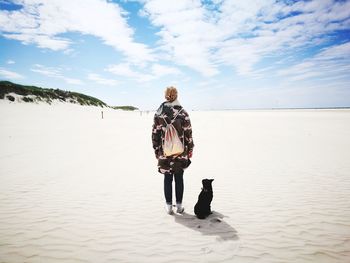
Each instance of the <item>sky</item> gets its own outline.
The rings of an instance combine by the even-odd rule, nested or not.
[[[311,1],[275,0],[132,0],[113,1],[99,0],[0,0],[0,79],[22,84],[74,91],[97,97],[110,105],[132,105],[144,110],[155,110],[164,99],[164,89],[171,85],[178,88],[180,103],[188,109],[199,110],[282,108],[350,107],[350,1],[320,0]]]

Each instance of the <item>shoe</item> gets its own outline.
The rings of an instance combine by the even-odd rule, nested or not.
[[[185,210],[181,203],[179,203],[176,205],[177,207],[176,213],[182,214],[184,211]]]
[[[166,211],[169,215],[173,214],[173,211],[172,204],[166,204],[166,208],[165,206]]]

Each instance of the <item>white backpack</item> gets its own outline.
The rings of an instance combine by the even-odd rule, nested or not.
[[[164,120],[167,125],[166,124],[164,135],[163,147],[163,151],[165,156],[172,156],[179,155],[184,152],[184,144],[180,139],[178,135],[177,131],[173,125],[174,122],[176,118],[183,109],[182,107],[182,109],[178,111],[178,112],[170,123],[167,123],[166,119],[163,117]]]

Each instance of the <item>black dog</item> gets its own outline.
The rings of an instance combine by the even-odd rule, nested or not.
[[[201,193],[199,194],[198,201],[194,208],[194,212],[199,219],[204,219],[212,213],[211,210],[211,202],[213,198],[212,181],[214,181],[214,179],[203,179],[202,181],[203,187]]]

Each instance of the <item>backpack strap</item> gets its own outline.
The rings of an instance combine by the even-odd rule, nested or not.
[[[161,115],[161,116],[166,124],[167,125],[169,125],[169,123],[168,123],[163,115]]]
[[[181,108],[174,117],[171,122],[171,125],[173,123],[179,114],[183,109],[184,108]]]
[[[164,116],[161,116],[167,125],[172,124],[175,120],[179,114],[183,109],[184,108],[181,108],[174,117],[169,124],[168,122],[167,122]]]

